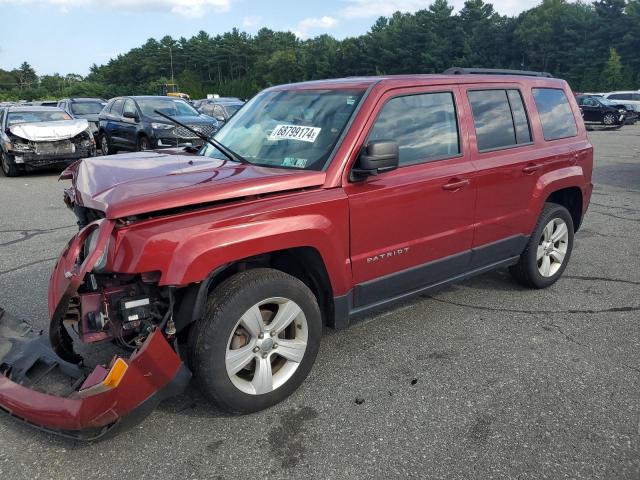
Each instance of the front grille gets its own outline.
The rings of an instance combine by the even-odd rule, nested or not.
[[[68,140],[62,140],[64,141],[46,142],[35,142],[35,150],[37,154],[42,155],[65,155],[70,154],[75,152],[75,144]]]
[[[197,131],[200,133],[209,137],[215,133],[215,128],[211,125],[196,124],[198,125],[187,125],[192,129]],[[195,134],[183,127],[177,126],[174,131],[176,136],[182,138],[189,139],[198,138]]]

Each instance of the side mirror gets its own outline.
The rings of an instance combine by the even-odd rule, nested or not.
[[[350,175],[352,181],[356,181],[361,180],[368,176],[375,175],[398,168],[399,162],[399,147],[396,141],[381,140],[379,141],[370,141],[361,152]]]
[[[125,111],[127,112],[123,112],[123,117],[129,119],[136,121],[138,120],[138,117],[136,113],[135,112]]]
[[[223,116],[217,116],[215,117],[217,121],[221,122],[225,122],[225,117]]]

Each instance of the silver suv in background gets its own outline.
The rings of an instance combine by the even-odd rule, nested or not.
[[[640,112],[640,91],[616,91],[602,94],[602,97],[611,101],[619,105],[624,105],[628,110],[631,106],[636,112]]]

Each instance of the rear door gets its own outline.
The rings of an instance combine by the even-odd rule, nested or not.
[[[534,142],[529,113],[533,108],[525,102],[526,94],[518,83],[495,85],[468,85],[464,87],[467,108],[470,113],[467,117],[472,134],[470,140],[474,164],[478,172],[478,186],[472,259],[471,266],[476,268],[491,264],[521,253],[526,243],[531,214],[529,210],[532,197],[543,167],[543,159],[539,147]]]
[[[388,92],[381,98],[368,121],[359,141],[362,148],[371,140],[396,140],[400,150],[400,165],[398,169],[346,184],[344,188],[349,200],[351,235],[351,261],[355,286],[354,303],[356,308],[392,298],[453,276],[465,270],[468,264],[472,240],[475,197],[474,167],[470,161],[458,118],[459,90],[456,86],[399,89]]]

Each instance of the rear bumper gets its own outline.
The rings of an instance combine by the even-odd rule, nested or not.
[[[138,350],[125,360],[128,367],[115,388],[102,388],[102,383],[109,370],[99,366],[89,373],[80,366],[63,361],[51,350],[45,337],[35,335],[27,330],[24,325],[4,314],[0,320],[0,352],[7,352],[0,357],[0,410],[30,425],[52,433],[81,440],[96,440],[135,424],[143,419],[164,399],[180,393],[189,382],[191,374],[159,331],[153,332]],[[45,366],[53,366],[47,375],[57,368],[73,385],[70,392],[61,392],[59,384],[54,385],[41,379],[41,375],[33,376],[28,373],[39,363]],[[55,390],[56,394],[45,392],[46,387]]]

